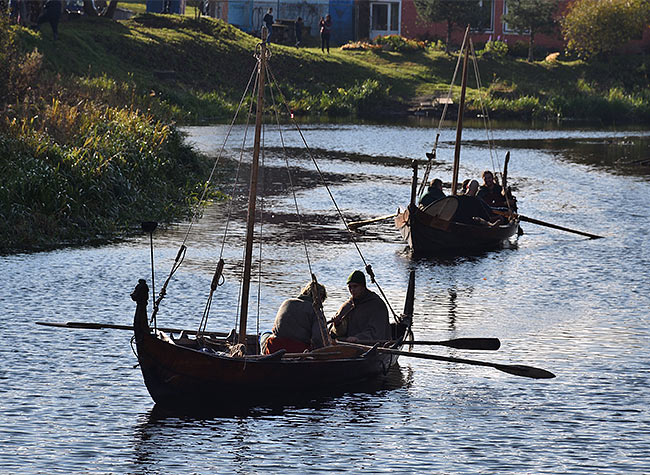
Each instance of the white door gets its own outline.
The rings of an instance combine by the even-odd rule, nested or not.
[[[383,36],[401,33],[400,32],[400,18],[401,2],[372,2],[370,5],[370,38],[373,39],[378,36]]]

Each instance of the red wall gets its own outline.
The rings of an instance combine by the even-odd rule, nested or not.
[[[413,0],[402,0],[401,35],[408,38],[446,39],[446,23],[432,24],[419,19]],[[510,43],[518,41],[529,42],[529,36],[510,33],[504,35],[502,19],[504,0],[495,0],[494,13],[494,31],[489,33],[472,34],[473,41],[486,41],[491,38],[504,40]],[[564,50],[565,43],[559,30],[554,34],[535,34],[535,45]],[[632,42],[630,49],[635,50],[650,47],[650,27],[644,31],[642,40]],[[464,31],[462,28],[455,28],[452,32],[451,43],[457,45],[461,44]],[[562,8],[566,7],[570,0],[560,2]]]

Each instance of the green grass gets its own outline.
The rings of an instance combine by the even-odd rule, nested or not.
[[[187,122],[227,120],[254,66],[252,53],[258,40],[223,22],[205,17],[195,21],[193,11],[187,16],[142,14],[126,21],[80,18],[61,25],[60,41],[54,45],[45,26],[40,34],[25,31],[21,37],[26,48],[39,48],[52,71],[73,79],[105,76],[120,83],[130,82],[139,96],[154,94],[160,104],[156,108],[166,119]],[[333,48],[330,55],[322,54],[318,47],[297,48],[273,44],[271,66],[284,91],[299,95],[291,106],[298,110],[301,104],[309,104],[309,109],[295,111],[301,113],[350,114],[404,109],[414,97],[439,95],[446,91],[456,64],[456,57],[433,48],[406,52],[386,51],[355,51]],[[645,102],[643,92],[648,82],[648,55],[620,58],[616,64],[600,65],[566,59],[550,63],[539,61],[531,63],[510,56],[500,59],[492,59],[486,56],[478,60],[484,88],[505,83],[514,86],[512,97],[499,99],[499,115],[522,118],[522,102],[537,100],[537,116],[554,118],[575,113],[571,108],[557,109],[562,97],[571,97],[578,93],[584,96],[600,97],[609,103],[609,92],[613,87],[634,98],[632,102]],[[377,82],[382,93],[374,98],[382,101],[374,110],[363,105],[363,97],[356,103],[340,90],[354,90],[369,80]],[[650,120],[645,114],[646,107],[632,107],[633,120]],[[578,90],[580,81],[594,85],[588,94]],[[477,97],[476,85],[470,81],[468,97]],[[612,113],[606,113],[603,119],[619,118],[616,105]],[[173,76],[161,76],[160,69],[173,70]],[[348,102],[338,107],[329,107],[330,102]]]

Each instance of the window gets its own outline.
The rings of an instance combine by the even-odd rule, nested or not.
[[[388,30],[388,4],[382,3],[376,3],[372,5],[372,10],[371,14],[372,18],[372,30],[384,31]]]
[[[391,3],[390,28],[392,31],[397,32],[399,31],[399,22],[400,4],[398,3]]]
[[[472,26],[473,26],[472,30],[482,32],[494,32],[494,0],[480,0],[478,3],[477,15],[476,20]]]

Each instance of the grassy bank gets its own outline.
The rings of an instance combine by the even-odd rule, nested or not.
[[[174,123],[197,123],[230,120],[255,63],[252,53],[258,40],[220,21],[167,15],[139,15],[129,20],[116,22],[100,18],[79,18],[61,23],[59,40],[53,43],[49,27],[44,25],[40,32],[9,25],[4,19],[0,27],[0,106],[6,119],[0,123],[0,171],[4,177],[0,190],[0,250],[42,248],[64,242],[75,243],[114,236],[144,220],[174,221],[187,215],[198,185],[205,176],[206,160],[185,145]],[[379,116],[404,112],[415,98],[432,98],[446,92],[457,58],[426,44],[409,51],[332,49],[330,56],[313,47],[301,48],[273,45],[272,69],[296,114]],[[605,65],[589,65],[579,61],[560,60],[529,63],[516,57],[483,54],[478,63],[488,95],[483,98],[493,117],[526,119],[568,117],[613,122],[625,119],[650,123],[650,100],[647,56],[620,57]],[[469,88],[469,103],[474,112],[479,111],[478,90]]]
[[[106,101],[120,103],[134,99],[124,94],[130,94],[159,118],[186,122],[225,120],[230,116],[254,64],[252,52],[258,40],[219,20],[162,15],[139,15],[127,21],[115,22],[99,18],[79,18],[61,25],[61,39],[56,43],[51,42],[51,33],[45,26],[40,34],[23,31],[20,41],[27,51],[37,48],[44,55],[46,67],[73,83],[78,82],[92,94]],[[457,59],[432,46],[409,51],[355,50],[332,49],[331,55],[323,55],[319,48],[301,48],[273,45],[272,67],[291,101],[291,106],[296,113],[342,115],[355,114],[370,115],[404,111],[413,98],[436,96],[447,90]],[[488,93],[486,101],[496,116],[515,118],[584,118],[608,122],[629,120],[650,122],[650,95],[648,91],[650,58],[639,55],[613,58],[611,64],[590,64],[560,57],[553,61],[526,62],[523,58],[485,54],[479,60],[481,76]],[[476,98],[476,90],[470,84],[470,97]],[[470,100],[470,107],[479,108]]]

